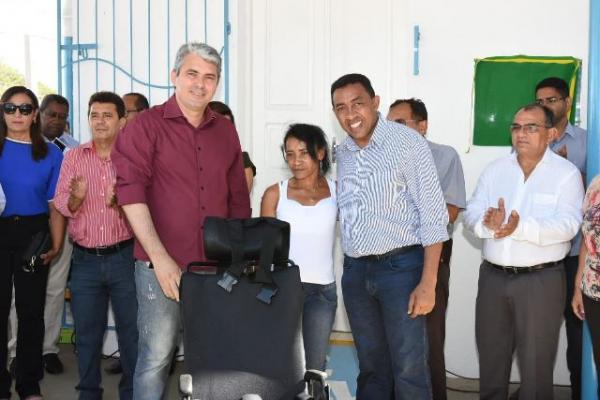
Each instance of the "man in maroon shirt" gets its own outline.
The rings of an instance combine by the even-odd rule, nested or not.
[[[215,216],[245,218],[250,216],[250,201],[243,170],[243,160],[239,140],[233,124],[207,107],[208,102],[212,100],[220,79],[221,59],[216,49],[201,43],[184,44],[178,51],[171,76],[176,92],[166,103],[153,107],[128,123],[117,141],[113,157],[117,173],[117,197],[133,229],[136,238],[134,254],[137,260],[135,273],[138,303],[139,352],[134,379],[134,399],[152,400],[164,398],[168,369],[180,325],[179,302],[179,287],[181,272],[191,261],[205,260],[203,245],[203,223],[206,216]]]

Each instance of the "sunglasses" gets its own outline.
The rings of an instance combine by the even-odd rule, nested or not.
[[[4,113],[9,114],[14,114],[17,110],[18,109],[22,116],[23,115],[29,115],[33,112],[34,108],[32,104],[28,104],[24,103],[24,104],[17,105],[13,103],[3,103],[2,105],[2,109]]]

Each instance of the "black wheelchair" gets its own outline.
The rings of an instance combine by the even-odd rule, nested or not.
[[[229,219],[209,217],[204,222],[204,243],[206,258],[213,261],[191,263],[181,279],[180,296],[185,348],[184,374],[180,376],[179,387],[183,400],[329,400],[329,390],[326,372],[305,369],[301,324],[303,297],[298,266],[289,259],[289,224],[274,218]]]

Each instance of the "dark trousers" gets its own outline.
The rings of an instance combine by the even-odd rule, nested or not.
[[[521,378],[519,400],[553,400],[553,372],[566,293],[565,286],[565,273],[562,263],[556,266],[528,273],[512,274],[492,268],[485,260],[480,269],[476,307],[476,341],[479,354],[480,384],[480,399],[507,400],[513,353],[516,350]]]
[[[134,275],[133,243],[110,255],[99,256],[88,253],[75,246],[71,270],[71,304],[75,327],[78,356],[79,382],[76,388],[79,392],[79,400],[98,400],[102,398],[101,377],[100,367],[103,341],[106,329],[109,298],[114,315],[120,354],[120,359],[123,371],[119,385],[119,400],[130,400],[133,396],[133,376],[137,359],[138,343],[136,289]]]
[[[600,311],[600,301],[593,300],[585,295],[583,295],[583,302],[586,318],[589,328],[592,341],[594,359],[598,376],[598,382],[600,382]],[[600,398],[600,386],[598,390]]]
[[[431,313],[427,314],[427,326],[429,350],[429,356],[428,360],[430,369],[433,399],[436,400],[444,400],[447,398],[446,389],[446,375],[444,351],[445,336],[446,314],[449,294],[450,260],[452,252],[452,239],[444,242],[439,264],[436,289],[435,305]]]
[[[570,373],[571,391],[571,396],[572,400],[579,400],[581,396],[581,376],[582,354],[582,321],[573,314],[571,303],[573,296],[576,272],[578,267],[578,256],[569,256],[564,259],[566,276],[566,298],[564,312],[567,341],[567,353],[566,351],[567,365]]]
[[[421,279],[423,264],[423,249],[420,247],[406,253],[393,256],[384,260],[372,261],[345,256],[344,261],[344,270],[342,278],[342,292],[357,351],[360,372],[357,381],[356,400],[423,400],[431,398],[431,391],[429,371],[427,364],[427,342],[426,321],[424,317],[411,318],[407,313],[410,295]]]
[[[30,243],[32,236],[37,232],[48,229],[48,215],[43,215],[27,217],[12,217],[0,218],[0,398],[10,398],[11,377],[6,368],[7,354],[7,338],[8,320],[10,309],[14,281],[16,310],[19,327],[17,335],[16,368],[16,390],[21,398],[40,393],[39,381],[43,376],[42,352],[44,332],[44,322],[43,318],[48,268],[43,267],[34,272],[26,272],[22,270],[21,260],[22,254]]]

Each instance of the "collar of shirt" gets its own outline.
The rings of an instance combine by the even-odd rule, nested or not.
[[[574,126],[569,122],[568,121],[565,131],[565,133],[571,136],[571,137],[575,137],[574,128]]]
[[[568,122],[563,133],[554,143],[559,143],[563,141],[567,135],[571,137],[571,138],[575,138],[575,134],[574,127],[570,122]]]
[[[111,158],[110,154],[109,157],[105,159],[98,156],[97,152],[95,151],[95,147],[93,141],[89,141],[85,143],[84,143],[80,146],[84,151],[85,152],[90,152],[97,158],[102,162],[111,162]]]
[[[546,164],[550,162],[549,156],[550,157],[554,153],[550,147],[549,145],[545,150],[544,154],[541,159],[536,165],[533,171],[532,172],[538,169],[542,164]],[[513,163],[522,172],[521,166],[519,164],[517,159],[518,155],[517,151],[512,151],[510,155]]]
[[[176,99],[176,95],[174,95],[166,102],[163,113],[163,118],[167,119],[182,118],[187,120],[184,114],[178,104]],[[216,118],[216,114],[207,106],[206,106],[201,124],[196,128],[199,129],[204,128],[213,122]]]

